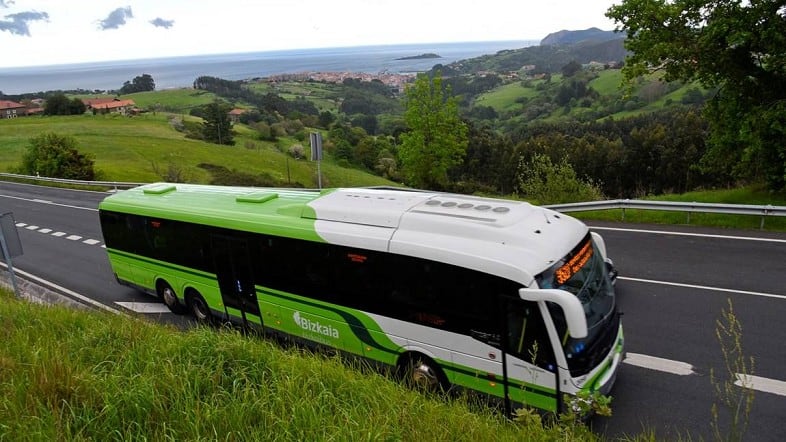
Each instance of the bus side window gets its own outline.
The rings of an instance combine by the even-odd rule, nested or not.
[[[553,371],[555,364],[554,355],[543,319],[536,303],[515,300],[508,302],[506,319],[507,323],[507,351],[511,354],[536,365]]]

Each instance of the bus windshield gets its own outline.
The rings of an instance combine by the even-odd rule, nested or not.
[[[560,337],[570,371],[572,376],[579,376],[588,372],[600,362],[609,352],[614,342],[619,324],[619,317],[616,313],[615,294],[603,257],[589,234],[574,250],[538,277],[538,283],[541,288],[553,288],[567,291],[575,295],[582,303],[587,323],[588,334],[585,338],[577,339],[569,335],[564,315],[560,307],[549,302],[549,309]]]

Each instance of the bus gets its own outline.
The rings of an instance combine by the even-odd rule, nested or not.
[[[345,188],[314,190],[155,183],[112,194],[100,202],[99,215],[108,257],[117,282],[157,296],[175,313],[189,312],[202,322],[228,321],[276,335],[334,349],[390,369],[415,385],[430,389],[464,388],[504,401],[506,408],[524,405],[558,413],[565,409],[564,395],[610,391],[624,355],[623,332],[614,291],[616,272],[602,237],[574,218],[524,202],[436,192],[383,188]]]

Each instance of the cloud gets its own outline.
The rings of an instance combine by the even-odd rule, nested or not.
[[[49,15],[45,12],[29,11],[6,15],[4,18],[11,20],[0,20],[0,31],[5,31],[19,35],[30,36],[28,22],[44,20],[48,21]],[[11,4],[10,1],[5,3]]]
[[[10,6],[8,5],[14,4],[14,1],[12,0],[0,0],[0,7],[4,8],[8,8]]]
[[[128,6],[124,8],[118,8],[109,13],[106,19],[99,20],[99,28],[102,30],[117,29],[121,26],[126,24],[126,18],[133,18],[132,8]]]
[[[148,22],[157,27],[169,28],[173,26],[174,22],[174,20],[168,20],[161,18],[156,18],[153,20],[151,20]]]

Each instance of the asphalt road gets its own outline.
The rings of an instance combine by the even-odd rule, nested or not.
[[[620,223],[589,223],[605,238],[608,250],[621,272],[617,290],[624,326],[628,356],[612,393],[614,417],[593,419],[593,429],[609,437],[638,434],[644,429],[655,432],[659,440],[711,438],[711,405],[717,401],[710,375],[712,369],[721,380],[726,376],[723,356],[715,334],[716,322],[731,301],[735,315],[743,325],[743,353],[754,358],[755,397],[746,434],[746,440],[777,441],[786,439],[786,272],[786,234],[751,231],[736,231],[680,226],[648,226]],[[25,254],[14,259],[15,267],[58,285],[62,291],[120,311],[128,311],[124,305],[164,322],[186,325],[188,319],[163,312],[155,299],[115,283],[103,246],[96,209],[104,193],[64,190],[0,182],[0,213],[13,212]]]

